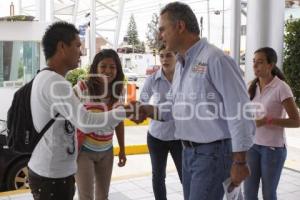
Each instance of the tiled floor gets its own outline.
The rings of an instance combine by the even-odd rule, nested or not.
[[[117,165],[117,156],[115,159],[110,194],[109,200],[154,200],[151,182],[151,165],[149,155],[141,155],[127,156],[127,163],[125,167],[119,168]],[[278,192],[278,200],[300,200],[300,135],[299,137],[300,129],[287,129],[288,143],[288,156],[285,165],[285,167],[291,168],[296,170],[292,170],[285,168],[283,171],[279,185]],[[182,189],[179,179],[175,171],[175,168],[171,159],[168,159],[168,164],[167,168],[168,172],[166,180],[168,196],[168,200],[183,200]],[[147,127],[141,127],[137,128],[133,127],[127,127],[126,142],[128,144],[146,144],[146,137]],[[10,196],[4,196],[0,194],[0,200],[32,200],[30,193],[28,193]],[[73,200],[78,200],[77,194]],[[262,199],[260,190],[259,199]]]
[[[128,180],[114,181],[111,187],[111,200],[119,200],[124,198],[120,198],[117,194],[125,196],[124,200],[130,199],[131,200],[153,200],[154,198],[152,190],[152,185],[151,178],[150,176],[146,176],[144,177],[132,178]],[[168,199],[175,200],[181,200],[183,199],[182,194],[182,188],[178,178],[177,174],[173,172],[168,174],[166,181],[168,197]],[[119,198],[114,199],[114,195]]]
[[[151,180],[151,176],[143,176],[141,177],[137,177],[124,180],[116,180],[112,182],[109,200],[155,200],[152,191]],[[300,173],[292,170],[284,169],[278,190],[278,200],[299,200],[300,194]],[[171,171],[167,176],[166,182],[168,195],[168,199],[173,200],[183,200],[182,188],[176,173]],[[27,193],[26,194],[10,196],[6,197],[0,197],[0,200],[32,200],[31,194]],[[78,200],[77,194],[73,200]],[[262,199],[260,190],[259,199]]]

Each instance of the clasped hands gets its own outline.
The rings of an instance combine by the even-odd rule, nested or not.
[[[130,102],[124,106],[124,107],[126,111],[126,117],[132,121],[138,124],[143,122],[147,117],[153,118],[155,107],[151,105],[142,103],[137,101],[133,101],[135,102]]]

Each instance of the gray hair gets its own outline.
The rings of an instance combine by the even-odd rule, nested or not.
[[[167,13],[170,18],[171,22],[175,22],[179,20],[185,21],[184,22],[188,31],[192,33],[197,33],[195,34],[199,35],[200,31],[196,16],[195,15],[191,8],[186,4],[179,2],[173,2],[168,4],[161,10],[160,15]]]

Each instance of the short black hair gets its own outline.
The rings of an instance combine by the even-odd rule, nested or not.
[[[47,29],[43,37],[42,42],[43,50],[45,55],[46,61],[54,55],[56,51],[57,43],[61,41],[68,45],[74,40],[79,33],[79,32],[74,25],[64,21],[59,21],[50,25]]]
[[[195,15],[191,8],[186,4],[179,2],[173,2],[168,4],[161,10],[160,15],[167,13],[171,21],[175,23],[176,21],[181,20],[185,22],[187,30],[192,33],[196,33],[198,36],[200,33],[199,25]]]

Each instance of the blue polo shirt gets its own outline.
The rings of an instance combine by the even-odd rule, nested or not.
[[[207,143],[228,138],[232,138],[232,147],[234,152],[246,151],[252,146],[255,129],[255,124],[248,107],[250,101],[247,92],[245,83],[242,78],[241,71],[233,59],[225,54],[218,48],[208,43],[206,39],[203,38],[197,42],[182,56],[177,55],[177,59],[176,68],[170,93],[171,97],[169,102],[159,106],[160,117],[165,120],[174,119],[175,123],[175,137],[183,140],[187,140],[200,143]]]

